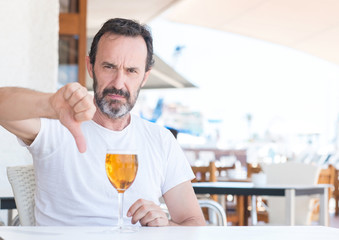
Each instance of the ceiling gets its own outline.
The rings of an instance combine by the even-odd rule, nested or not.
[[[184,23],[197,25],[234,33],[283,45],[302,51],[339,65],[339,0],[207,0],[182,0],[166,13],[168,19],[174,21]]]
[[[120,17],[133,19],[137,20],[142,23],[146,23],[158,16],[178,2],[178,0],[87,0],[87,33],[89,37],[93,37],[105,21],[111,18]]]

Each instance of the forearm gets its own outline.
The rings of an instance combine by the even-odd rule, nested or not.
[[[0,89],[0,120],[5,121],[13,121],[44,117],[49,118],[57,118],[56,114],[50,104],[51,93],[45,93],[23,88],[13,87],[4,87]]]
[[[203,217],[191,217],[193,218],[189,218],[180,223],[177,223],[171,220],[169,221],[169,225],[172,226],[205,226],[206,224],[205,219],[204,221]]]

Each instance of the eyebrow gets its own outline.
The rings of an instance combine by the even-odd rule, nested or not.
[[[112,63],[106,62],[104,62],[100,65],[105,66],[116,67],[118,66]]]
[[[102,64],[100,65],[104,66],[108,66],[113,68],[117,68],[117,65],[112,63],[106,62],[102,62]],[[139,67],[135,67],[131,66],[132,67],[125,67],[125,69],[131,70],[135,70],[139,71],[140,68]]]

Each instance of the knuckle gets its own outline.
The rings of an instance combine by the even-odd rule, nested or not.
[[[148,216],[152,219],[156,218],[157,214],[153,211],[150,211],[148,214]]]
[[[139,221],[142,226],[146,226],[147,224],[148,223],[144,220],[146,219],[140,219]]]
[[[72,83],[69,83],[65,85],[65,89],[69,91],[73,91],[79,88],[80,84],[76,82]]]
[[[159,219],[155,219],[149,223],[148,222],[148,226],[153,227],[157,227],[161,226],[161,221]]]
[[[140,208],[140,209],[142,212],[146,212],[147,211],[147,207],[144,205],[143,204]]]
[[[83,97],[83,93],[81,91],[77,90],[75,90],[73,94],[73,96],[77,99],[81,99]]]

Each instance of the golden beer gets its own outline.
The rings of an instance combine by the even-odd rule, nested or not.
[[[106,157],[105,166],[107,175],[112,185],[117,189],[118,193],[124,193],[132,184],[135,179],[137,173],[138,167],[137,154],[133,153],[125,152],[107,152]]]

